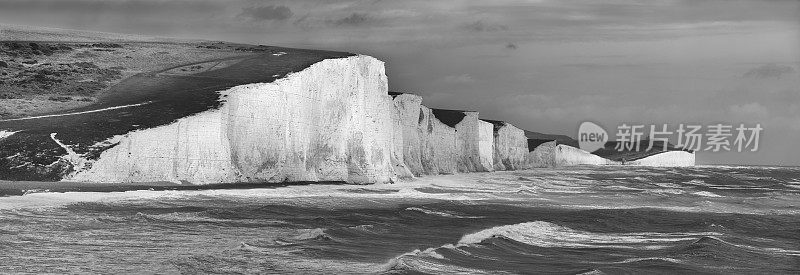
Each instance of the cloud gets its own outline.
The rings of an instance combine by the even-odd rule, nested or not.
[[[505,31],[509,29],[509,27],[505,25],[487,23],[482,20],[477,20],[479,21],[472,22],[461,26],[461,28],[468,31],[477,32],[486,32]]]
[[[737,105],[732,105],[728,107],[729,113],[739,119],[744,118],[748,119],[757,118],[761,118],[768,117],[769,113],[768,109],[764,106],[757,102],[748,103]]]
[[[374,19],[365,13],[353,13],[349,15],[349,16],[335,20],[329,21],[331,25],[338,26],[358,26],[370,23]]]
[[[779,78],[785,74],[791,74],[795,72],[794,68],[790,66],[773,64],[766,64],[761,66],[754,68],[750,70],[743,75],[744,77],[753,78]]]
[[[292,17],[293,13],[290,8],[286,6],[282,6],[270,5],[271,6],[251,7],[243,8],[241,13],[237,16],[244,18],[247,18],[254,21],[267,21],[271,20],[280,21],[288,19]]]
[[[442,81],[448,83],[452,83],[456,84],[461,83],[468,83],[475,82],[474,78],[468,74],[463,74],[459,75],[452,75],[442,78]]]

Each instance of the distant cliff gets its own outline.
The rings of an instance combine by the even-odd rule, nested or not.
[[[557,144],[557,141],[550,141],[538,145],[529,152],[526,158],[527,167],[531,168],[538,167],[551,167],[564,166],[587,165],[621,165],[644,166],[660,166],[669,167],[692,166],[695,164],[695,153],[684,151],[668,151],[654,154],[635,160],[625,162],[608,159],[588,152],[572,146],[561,144]]]

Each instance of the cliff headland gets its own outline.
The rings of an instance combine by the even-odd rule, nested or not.
[[[422,96],[390,92],[383,62],[369,56],[338,52],[243,45],[218,42],[162,42],[117,40],[88,42],[12,40],[0,43],[0,56],[5,57],[3,75],[12,75],[0,90],[5,108],[14,107],[0,118],[0,180],[118,183],[165,182],[200,184],[311,182],[382,183],[428,175],[527,169],[552,166],[622,164],[611,155],[602,156],[582,151],[563,139],[545,135],[530,137],[530,133],[507,122],[483,119],[477,111],[444,110],[424,106]],[[625,164],[659,166],[694,165],[694,153],[675,150],[667,152],[654,152]],[[15,103],[46,100],[62,102],[20,109]],[[84,79],[93,79],[95,84],[86,87]],[[165,62],[163,57],[174,55],[175,60]],[[170,54],[172,48],[183,54]],[[103,60],[86,66],[92,60]]]

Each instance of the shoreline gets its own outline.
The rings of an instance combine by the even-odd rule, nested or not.
[[[379,189],[385,187],[408,187],[422,185],[435,181],[465,180],[467,178],[484,175],[502,175],[510,173],[527,173],[537,171],[552,171],[575,172],[587,169],[613,169],[620,172],[633,169],[649,168],[656,169],[688,169],[692,170],[721,169],[800,169],[800,166],[733,165],[700,165],[688,167],[660,167],[631,165],[607,164],[605,165],[581,165],[538,168],[507,171],[499,171],[428,175],[411,179],[407,179],[392,183],[382,183],[354,184],[345,182],[329,181],[305,181],[276,183],[264,182],[255,183],[251,182],[242,182],[211,184],[201,184],[166,182],[167,181],[155,182],[106,183],[56,181],[52,182],[36,181],[10,181],[0,180],[0,197],[15,197],[38,193],[66,193],[70,192],[105,193],[136,191],[189,191],[212,190],[263,189],[275,189],[294,186],[328,186],[359,187],[367,189]]]
[[[152,182],[130,183],[103,183],[81,182],[51,182],[29,181],[0,181],[0,197],[5,197],[22,196],[34,193],[61,193],[76,192],[107,193],[133,191],[185,191],[208,190],[245,189],[273,189],[292,186],[321,185],[337,185],[360,186],[355,184],[349,184],[342,182],[297,182],[275,183],[250,183],[246,182],[199,185],[189,183],[183,184],[171,182]]]

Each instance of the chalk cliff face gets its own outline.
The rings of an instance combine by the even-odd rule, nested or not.
[[[683,151],[670,151],[660,153],[637,160],[631,161],[624,163],[603,158],[580,149],[570,146],[556,143],[556,141],[552,141],[541,144],[526,155],[526,168],[547,167],[585,165],[617,165],[650,166],[672,167],[691,166],[695,165],[695,153]]]
[[[93,159],[71,151],[68,145],[61,145],[70,155],[60,158],[77,168],[62,179],[69,181],[102,182],[145,182],[166,181],[202,184],[245,182],[272,182],[334,181],[360,184],[388,182],[416,176],[589,164],[595,165],[616,164],[612,161],[570,146],[547,142],[528,152],[528,143],[524,131],[505,122],[480,120],[477,112],[431,109],[423,105],[421,97],[409,94],[389,96],[383,62],[368,56],[353,56],[345,58],[327,59],[271,83],[256,83],[238,86],[220,92],[220,107],[181,118],[170,124],[130,132],[102,142],[108,148]],[[694,164],[694,155],[686,152],[668,152],[632,162],[631,165],[680,166]],[[0,139],[14,133],[0,131]]]
[[[551,142],[546,142],[539,145],[528,153],[525,160],[526,162],[526,168],[536,168],[555,167],[556,165],[555,158],[557,142],[555,141],[549,141]]]
[[[493,171],[493,124],[480,120],[478,112],[465,112],[465,117],[455,126],[456,132],[456,149],[458,160],[458,172],[480,172]]]
[[[238,86],[223,92],[223,103],[220,108],[181,119],[169,125],[133,132],[121,138],[119,145],[107,150],[86,170],[77,172],[70,180],[104,182],[186,181],[195,183],[315,181],[343,181],[353,183],[387,182],[396,176],[410,174],[398,158],[403,156],[392,152],[395,145],[394,125],[400,119],[386,110],[394,110],[394,103],[386,93],[387,85],[383,62],[366,55],[346,58],[325,60],[275,82]]]
[[[611,164],[615,163],[612,161],[593,154],[581,149],[566,145],[555,145],[555,162],[557,166],[562,166],[583,165],[587,164],[592,165],[604,165]]]
[[[652,166],[669,167],[695,166],[695,153],[691,152],[681,151],[669,151],[660,153],[637,160],[631,161],[624,164],[627,165]]]
[[[550,167],[563,166],[586,165],[602,165],[613,164],[614,162],[575,147],[556,143],[555,141],[552,141],[541,144],[529,153],[527,159],[528,167]]]
[[[524,130],[518,128],[509,123],[500,123],[500,126],[495,125],[494,142],[494,170],[513,170],[524,169],[526,166],[526,158],[528,153],[527,140],[525,136]]]
[[[454,152],[456,137],[456,129],[444,124],[433,115],[432,110],[422,105],[422,98],[416,95],[408,94],[402,94],[394,97],[394,103],[399,115],[399,126],[402,138],[402,153],[405,164],[412,173],[417,176],[424,175],[451,174],[456,172],[456,156]]]
[[[415,176],[423,175],[450,174],[458,172],[469,172],[492,171],[493,147],[494,138],[491,124],[478,119],[479,113],[445,110],[450,113],[463,114],[463,118],[451,127],[437,118],[433,110],[421,104],[422,98],[416,95],[402,94],[393,98],[400,117],[400,128],[402,128],[403,154],[406,165]]]

